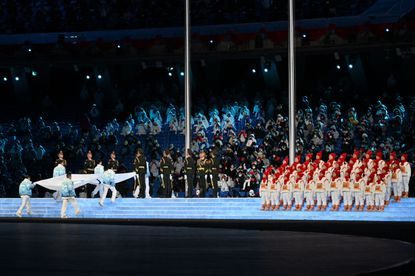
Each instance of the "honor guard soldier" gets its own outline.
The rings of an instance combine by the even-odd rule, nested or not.
[[[213,180],[212,171],[213,163],[212,159],[207,156],[206,156],[204,164],[205,170],[206,188],[205,193],[210,185],[211,185],[213,189]]]
[[[213,191],[213,196],[214,198],[218,197],[218,188],[219,174],[220,160],[217,155],[215,150],[213,150],[211,154],[210,166],[211,180]]]
[[[199,155],[199,159],[197,161],[196,167],[197,175],[199,186],[199,195],[200,197],[204,197],[205,193],[207,187],[206,186],[207,175],[206,174],[207,169],[206,158],[206,154],[203,150]]]
[[[62,166],[67,167],[67,162],[64,158],[64,155],[62,150],[60,150],[57,155],[57,159],[55,161],[55,166],[57,166],[59,164],[64,165]]]
[[[137,175],[134,185],[134,189],[133,193],[135,198],[139,197],[140,198],[145,198],[146,183],[145,178],[147,171],[147,162],[142,150],[143,149],[138,149],[133,163],[134,169]]]
[[[119,162],[120,161],[116,160],[116,155],[115,151],[112,151],[110,155],[110,158],[107,165],[107,169],[109,169],[115,172],[116,174],[119,167]]]
[[[96,168],[96,163],[94,159],[92,159],[92,152],[89,150],[87,154],[87,158],[84,162],[84,173],[89,174],[93,174],[94,172],[95,166]]]
[[[160,170],[161,174],[162,186],[164,190],[164,197],[169,198],[167,197],[171,197],[172,193],[172,176],[174,172],[174,168],[173,163],[171,159],[169,150],[165,150],[163,153],[163,156],[160,162]]]
[[[186,153],[186,157],[184,163],[184,177],[186,184],[186,197],[191,198],[193,193],[194,177],[195,179],[196,169],[196,163],[193,156],[191,149],[187,149]]]
[[[89,150],[87,153],[87,158],[84,162],[84,167],[83,169],[85,174],[93,174],[96,166],[96,163],[94,159],[92,159],[93,156],[91,151]],[[85,185],[82,189],[88,193],[86,194],[91,194],[92,192],[92,186],[90,185]]]

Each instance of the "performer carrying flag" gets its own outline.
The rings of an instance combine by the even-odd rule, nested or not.
[[[61,191],[62,200],[63,200],[61,211],[61,218],[67,218],[66,211],[68,202],[70,202],[74,208],[75,210],[75,215],[79,215],[80,211],[76,198],[76,195],[73,181],[72,180],[72,176],[70,172],[69,171],[66,175],[66,179],[62,182]]]
[[[104,201],[107,195],[109,189],[112,193],[111,199],[111,202],[115,202],[115,200],[117,195],[117,191],[115,187],[115,173],[113,170],[109,169],[110,170],[105,171],[102,177],[103,183],[103,189],[104,189],[100,199],[99,204],[100,206],[104,206]]]
[[[26,207],[27,213],[29,215],[31,215],[31,211],[30,198],[32,195],[32,190],[36,184],[32,184],[31,179],[30,181],[30,176],[26,176],[24,180],[20,183],[19,188],[19,193],[22,200],[21,206],[20,207],[16,213],[16,216],[21,217],[22,217],[22,212],[25,207]]]

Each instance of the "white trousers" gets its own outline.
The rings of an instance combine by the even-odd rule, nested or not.
[[[100,203],[103,204],[108,192],[108,190],[111,190],[112,194],[111,197],[111,201],[114,203],[117,195],[117,191],[115,187],[107,184],[102,184],[103,186],[103,192],[100,199]]]
[[[350,191],[344,191],[343,194],[343,201],[344,205],[348,205],[346,206],[352,205],[352,196]]]
[[[22,214],[24,208],[26,207],[26,210],[29,215],[31,212],[30,196],[26,195],[22,195],[24,196],[21,196],[22,201],[20,206],[17,212],[18,214]]]
[[[103,188],[102,184],[97,184],[95,188],[92,192],[91,196],[94,197],[98,194],[99,191],[100,196],[100,198],[103,192]]]
[[[283,201],[283,205],[290,205],[292,204],[292,200],[291,193],[289,192],[282,192],[281,195]]]
[[[374,204],[374,199],[372,194],[365,194],[365,198],[366,206],[373,206]]]
[[[402,185],[398,182],[392,182],[392,184],[393,192],[394,196],[402,196]]]
[[[79,213],[80,211],[77,201],[75,197],[62,197],[62,200],[61,217],[66,217],[66,212],[68,203],[69,201],[75,210],[75,214]]]
[[[145,177],[145,198],[151,198],[150,194],[149,191],[150,193],[150,188],[149,181],[148,177]],[[136,189],[133,193],[133,195],[136,199],[137,198],[139,194],[142,187],[142,185],[137,185]],[[187,193],[187,190],[186,191]]]
[[[390,182],[386,185],[385,198],[385,200],[389,201],[391,197],[392,193],[392,186]]]
[[[261,191],[261,194],[262,204],[266,204],[265,205],[270,203],[270,192],[268,191]]]
[[[330,192],[332,204],[335,205],[340,205],[340,192],[335,190],[336,191],[332,191]]]
[[[403,192],[408,193],[409,191],[409,182],[410,178],[406,175],[402,175],[402,184]]]
[[[317,206],[323,206],[321,205],[326,206],[327,204],[327,194],[324,190],[324,192],[318,192],[317,190],[316,194],[317,200]]]
[[[280,197],[280,192],[276,191],[271,191],[270,193],[270,197],[271,205],[279,205]]]
[[[312,191],[306,191],[305,190],[304,195],[306,201],[306,205],[309,206],[313,206],[314,204],[314,196]]]
[[[383,193],[375,193],[374,197],[375,205],[375,206],[379,207],[383,207],[384,205],[385,197]]]
[[[358,206],[363,206],[364,204],[364,197],[362,192],[355,192],[355,205]]]
[[[295,191],[294,190],[293,195],[295,201],[295,205],[302,205],[303,203],[303,195],[301,194],[304,194],[300,191]]]

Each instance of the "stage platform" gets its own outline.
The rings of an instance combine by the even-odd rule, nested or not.
[[[178,198],[172,199],[156,198],[146,199],[120,198],[113,203],[106,199],[104,208],[98,205],[99,199],[83,199],[79,198],[78,202],[82,213],[76,217],[72,207],[68,206],[68,217],[84,220],[94,219],[139,220],[250,220],[276,221],[280,220],[311,221],[322,221],[387,222],[415,222],[415,198],[404,199],[399,203],[393,202],[385,208],[384,212],[352,212],[314,211],[310,212],[306,211],[260,211],[260,198],[194,198],[190,199]],[[31,218],[49,218],[54,219],[59,218],[62,203],[51,198],[31,198],[32,212]],[[13,218],[21,202],[20,198],[1,198],[0,203],[0,218]],[[23,212],[23,218],[30,217]]]

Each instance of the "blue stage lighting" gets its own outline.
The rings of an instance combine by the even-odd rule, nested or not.
[[[21,80],[20,79],[20,78],[16,76],[15,79],[17,81]]]
[[[181,72],[180,75],[183,76],[186,74],[183,72]]]
[[[349,69],[353,69],[353,64],[350,64],[348,65]]]
[[[97,77],[98,79],[102,79],[102,75],[100,73]]]
[[[264,68],[264,72],[267,73],[269,71],[268,68]]]

